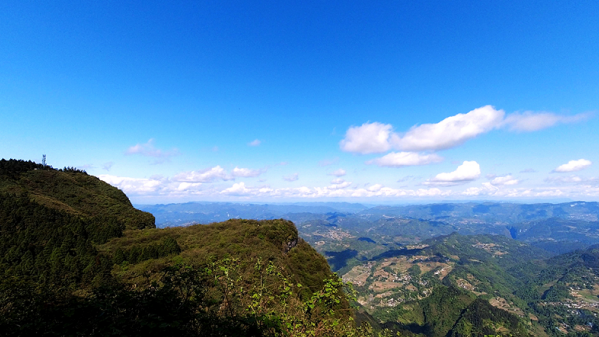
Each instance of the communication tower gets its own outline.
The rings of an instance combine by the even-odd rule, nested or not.
[[[46,154],[43,154],[42,164],[45,168],[46,164]]]

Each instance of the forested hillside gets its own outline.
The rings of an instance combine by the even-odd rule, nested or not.
[[[0,175],[0,330],[3,336],[166,336],[373,336],[374,332],[368,327],[357,328],[342,282],[330,269],[325,259],[300,238],[293,223],[283,219],[262,221],[234,220],[204,226],[198,225],[184,228],[154,229],[152,215],[134,209],[122,192],[81,171],[73,169],[56,170],[29,162],[2,160]]]
[[[1,159],[0,164],[0,193],[15,195],[27,194],[28,198],[50,209],[60,210],[73,215],[90,219],[98,218],[101,222],[105,218],[115,219],[128,229],[156,228],[154,216],[149,213],[135,209],[127,197],[122,191],[107,184],[96,177],[89,175],[83,171],[73,168],[56,169],[29,161]]]

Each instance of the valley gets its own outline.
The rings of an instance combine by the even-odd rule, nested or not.
[[[246,217],[265,209],[270,211],[261,215],[292,220],[297,226],[300,236],[326,258],[333,269],[357,291],[356,304],[380,326],[391,328],[406,335],[443,336],[454,333],[457,325],[471,326],[458,314],[479,299],[484,300],[486,311],[502,310],[519,323],[510,327],[500,324],[494,328],[498,334],[503,329],[528,334],[558,336],[565,334],[578,335],[597,332],[599,308],[599,275],[591,265],[598,251],[592,246],[599,243],[598,203],[574,202],[561,204],[545,204],[473,203],[366,207],[359,204],[352,205],[329,203],[318,205],[255,205],[256,211],[252,205],[210,204],[206,216],[219,217],[219,207],[226,208],[229,216]],[[432,313],[433,308],[451,313],[442,325]],[[455,300],[446,302],[437,300],[444,297],[449,290]],[[202,205],[190,203],[184,207],[202,209]],[[171,211],[168,216],[172,219],[179,214]],[[160,221],[163,213],[155,213]]]

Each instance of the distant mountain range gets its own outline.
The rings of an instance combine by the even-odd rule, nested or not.
[[[599,204],[595,202],[572,202],[557,204],[488,203],[446,203],[423,205],[379,206],[339,203],[278,204],[194,203],[147,206],[139,205],[140,209],[153,213],[159,226],[210,222],[225,218],[282,218],[294,221],[301,236],[327,258],[331,268],[348,281],[354,284],[361,309],[359,317],[381,327],[390,328],[408,336],[460,336],[510,334],[515,336],[599,335],[599,267],[599,250],[592,245],[599,244]]]
[[[381,240],[380,236],[394,237],[391,242],[407,244],[455,232],[463,234],[498,234],[535,244],[554,252],[559,253],[586,247],[599,242],[599,204],[595,202],[573,202],[557,204],[469,203],[387,206],[378,206],[370,207],[362,204],[340,203],[250,204],[228,203],[194,203],[158,205],[137,205],[139,209],[152,213],[156,217],[157,227],[182,226],[198,223],[205,224],[235,218],[258,219],[273,219],[282,218],[290,220],[297,224],[301,234],[309,241],[317,226],[349,231],[355,236]]]
[[[457,223],[471,222],[504,225],[551,218],[558,218],[589,221],[597,221],[599,217],[599,202],[572,202],[557,204],[548,204],[482,203],[446,203],[419,205],[381,206],[371,206],[355,203],[330,202],[314,203],[267,204],[253,203],[224,203],[191,202],[187,203],[148,205],[134,205],[139,209],[151,212],[155,216],[159,227],[183,225],[193,223],[199,223],[203,224],[233,218],[241,218],[270,219],[285,216],[292,217],[296,213],[311,213],[316,214],[339,213],[350,214],[373,222],[382,218],[396,217],[442,221],[452,224]]]
[[[198,223],[204,224],[238,218],[251,219],[272,219],[281,218],[288,214],[305,213],[324,214],[334,212],[356,213],[368,209],[368,207],[360,204],[344,203],[303,203],[281,204],[259,204],[225,203],[189,202],[190,203],[146,205],[134,205],[139,209],[152,213],[157,219],[158,227],[178,226]]]

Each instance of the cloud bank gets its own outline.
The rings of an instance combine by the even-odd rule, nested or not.
[[[563,116],[548,112],[533,112],[529,111],[522,113],[516,112],[508,115],[502,110],[497,110],[492,106],[488,105],[473,110],[465,114],[461,113],[444,119],[437,123],[431,123],[414,126],[404,133],[394,133],[392,124],[385,124],[377,122],[365,123],[360,126],[353,126],[348,129],[344,138],[339,144],[342,151],[360,154],[383,153],[392,149],[404,151],[435,151],[449,149],[460,145],[471,139],[495,129],[502,128],[517,132],[529,132],[541,130],[562,123],[572,123],[581,121],[589,118],[591,114],[580,114],[572,116]]]
[[[542,198],[561,197],[599,197],[599,178],[583,178],[575,176],[567,177],[562,176],[549,178],[545,182],[557,183],[562,186],[556,186],[525,188],[515,188],[514,178],[509,175],[492,178],[491,182],[485,182],[476,187],[470,187],[461,191],[457,189],[444,189],[444,186],[456,185],[443,183],[468,180],[476,176],[476,170],[475,165],[466,162],[453,172],[440,174],[435,177],[441,184],[435,187],[414,189],[389,187],[381,184],[372,184],[365,188],[352,187],[352,183],[341,178],[336,178],[332,180],[329,186],[319,187],[309,187],[305,186],[289,188],[273,188],[269,186],[249,186],[244,182],[236,182],[228,186],[222,186],[225,182],[215,184],[178,181],[174,179],[160,177],[140,178],[121,177],[110,175],[100,175],[99,178],[108,183],[121,189],[131,197],[141,198],[160,198],[164,199],[181,198],[205,199],[212,200],[219,197],[234,198],[240,198],[244,200],[257,200],[293,198],[355,198],[359,199],[374,198],[470,198],[474,197],[521,198],[538,197]]]

